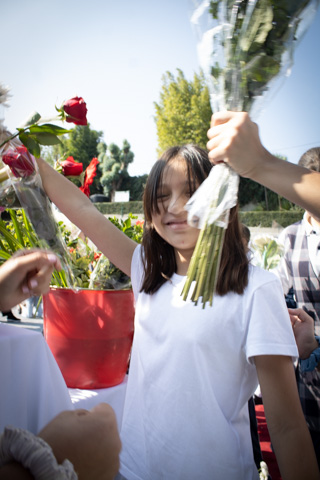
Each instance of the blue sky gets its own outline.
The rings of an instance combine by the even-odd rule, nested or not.
[[[54,106],[73,96],[82,96],[87,104],[90,127],[104,132],[104,139],[107,144],[114,142],[120,145],[125,137],[129,142],[136,157],[129,170],[131,175],[147,174],[157,157],[156,152],[157,141],[154,117],[155,111],[153,102],[158,101],[164,72],[169,71],[175,73],[179,67],[188,79],[192,79],[194,72],[199,72],[195,35],[189,20],[192,9],[192,0],[123,0],[119,1],[101,0],[1,0],[1,24],[2,64],[0,81],[11,88],[10,109],[0,108],[0,115],[5,115],[5,124],[13,131],[34,109],[44,116],[55,114]],[[268,100],[264,110],[256,120],[260,127],[261,138],[266,148],[275,153],[286,155],[290,161],[296,163],[303,152],[309,148],[320,145],[319,111],[320,103],[319,79],[320,75],[320,11],[295,51],[292,73],[284,82],[281,88]]]

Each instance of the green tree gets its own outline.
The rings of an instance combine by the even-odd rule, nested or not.
[[[195,143],[205,148],[207,141],[207,131],[209,126],[212,113],[209,98],[209,93],[202,71],[198,76],[195,72],[193,81],[188,81],[181,70],[177,69],[178,73],[176,77],[168,71],[163,77],[163,83],[160,95],[160,99],[159,103],[154,103],[156,111],[155,119],[156,123],[158,140],[158,153],[160,154],[169,147],[175,145],[180,145],[188,143]]]
[[[61,138],[61,144],[59,144],[47,149],[44,156],[46,160],[53,164],[58,158],[71,156],[78,162],[83,163],[84,171],[94,157],[98,157],[99,152],[98,147],[100,141],[103,136],[103,132],[101,131],[92,130],[89,125],[83,126],[77,125],[70,134]],[[91,185],[90,190],[91,194],[96,193],[102,193],[102,190],[100,182],[101,171],[97,168],[97,174],[92,185]]]
[[[102,172],[101,183],[103,189],[103,193],[110,198],[111,202],[114,200],[115,192],[121,188],[123,183],[129,178],[128,168],[129,164],[133,162],[134,158],[134,154],[131,150],[131,146],[126,139],[123,142],[122,150],[117,145],[113,143],[109,145],[107,154],[107,148],[105,148],[105,152],[101,151],[100,156],[101,162],[99,167]]]

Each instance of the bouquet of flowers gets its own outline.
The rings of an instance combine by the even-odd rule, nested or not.
[[[251,248],[253,252],[253,263],[257,265],[266,270],[271,270],[277,267],[283,253],[284,246],[272,235],[264,234],[266,235],[256,235],[251,242]]]
[[[276,82],[290,72],[295,47],[313,18],[319,4],[319,0],[297,0],[290,2],[283,0],[195,0],[195,7],[191,20],[199,36],[198,51],[200,65],[204,72],[210,93],[212,112],[227,110],[250,112],[252,117],[258,112],[267,93],[273,91]],[[187,204],[188,218],[191,225],[197,225],[201,230],[195,250],[189,266],[188,277],[182,293],[184,300],[188,297],[191,286],[195,281],[195,285],[191,299],[196,303],[202,298],[203,308],[208,301],[212,306],[225,230],[228,226],[229,210],[237,203],[238,175],[227,166],[223,164],[214,167],[208,177]]]
[[[93,289],[104,290],[113,289],[120,290],[131,288],[131,282],[130,278],[109,261],[102,253],[90,277],[89,288]],[[141,243],[143,231],[143,221],[139,221],[133,222],[137,217],[131,214],[124,220],[120,220],[115,217],[109,217],[109,219],[113,224],[130,238],[132,238],[136,243]]]
[[[0,159],[3,166],[0,171],[0,202],[1,208],[16,208],[23,207],[39,239],[38,247],[49,248],[55,252],[61,260],[64,271],[63,275],[65,285],[74,286],[74,278],[69,265],[69,253],[61,237],[51,209],[51,204],[43,189],[40,175],[34,157],[40,157],[40,145],[51,145],[61,142],[57,137],[71,131],[49,123],[39,124],[43,121],[39,113],[33,113],[24,126],[17,128],[17,132],[11,136],[0,123]],[[60,115],[56,119],[83,125],[87,125],[86,114],[86,105],[82,98],[76,97],[65,102],[60,109],[56,108]],[[16,142],[17,136],[21,142]]]

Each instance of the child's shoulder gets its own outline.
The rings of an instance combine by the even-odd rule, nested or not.
[[[279,283],[281,289],[281,285],[279,280],[277,276],[273,273],[269,271],[262,269],[261,267],[250,264],[249,263],[248,287],[255,288],[262,286],[265,284],[272,283]]]

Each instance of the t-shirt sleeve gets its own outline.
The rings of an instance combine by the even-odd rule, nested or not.
[[[137,246],[134,251],[131,264],[131,280],[135,301],[137,301],[137,298],[139,294],[141,288],[143,276],[143,268],[141,256],[142,254],[142,250],[141,245],[137,245]]]
[[[248,321],[246,343],[246,351],[247,359],[251,362],[253,357],[259,355],[281,355],[290,356],[295,360],[298,356],[298,352],[288,312],[279,279],[272,275],[267,283],[257,286],[250,297],[246,309],[246,314]]]

